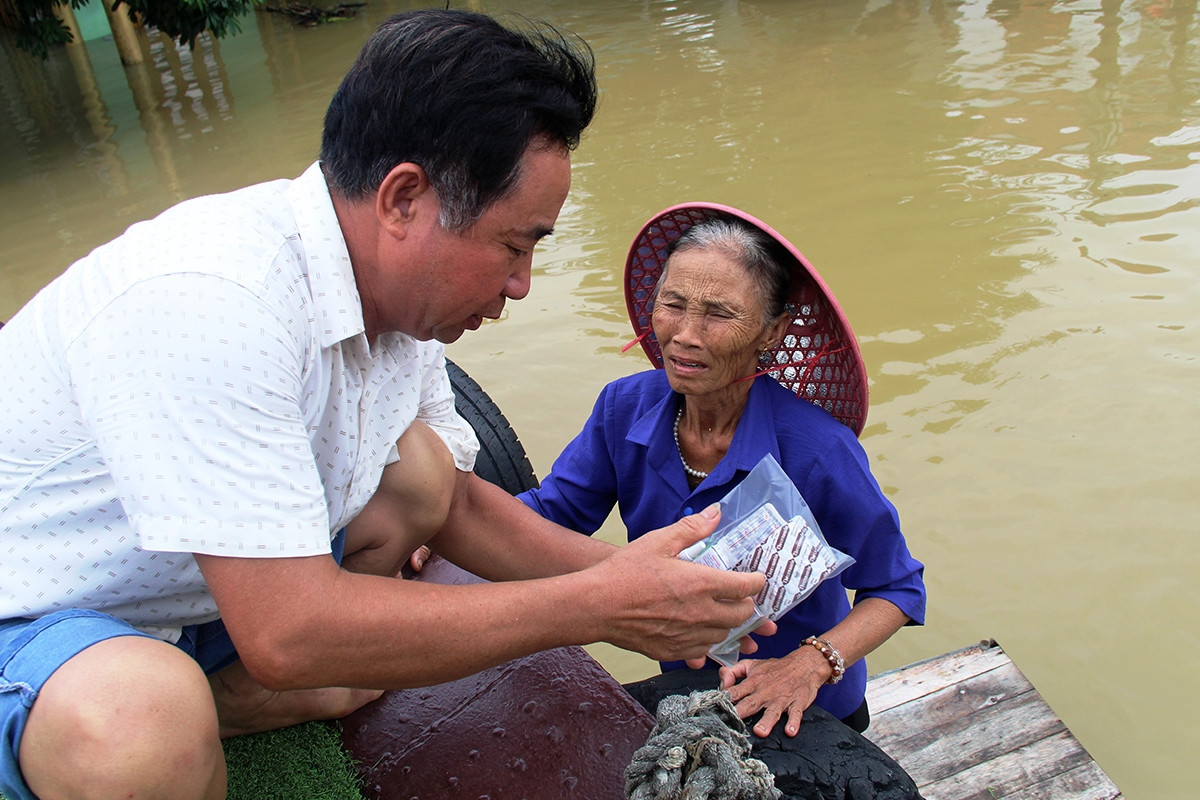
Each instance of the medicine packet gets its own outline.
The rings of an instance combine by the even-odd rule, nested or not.
[[[821,582],[835,576],[855,562],[853,558],[828,545],[810,509],[793,483],[771,455],[767,454],[742,482],[721,501],[722,522],[710,536],[679,553],[680,558],[720,569],[763,573],[767,576],[763,588],[755,598],[755,613],[747,622],[731,631],[725,640],[711,648],[708,656],[728,667],[738,660],[740,639],[768,619],[777,620],[810,595]]]

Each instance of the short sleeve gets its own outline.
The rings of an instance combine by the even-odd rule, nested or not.
[[[455,397],[445,363],[444,348],[439,344],[428,346],[423,365],[420,408],[417,418],[428,425],[443,441],[453,456],[457,469],[466,472],[473,471],[480,447],[477,435],[471,426],[455,409]]]
[[[916,624],[924,624],[926,596],[923,580],[923,565],[912,556],[901,531],[898,513],[870,472],[865,453],[847,429],[844,433],[839,429],[839,436],[827,442],[806,481],[802,494],[815,500],[814,511],[823,532],[831,544],[855,558],[855,562],[840,575],[842,584],[855,592],[855,603],[867,597],[880,597],[893,603]]]
[[[163,276],[137,283],[116,298],[68,344],[67,358],[75,395],[111,474],[121,501],[144,549],[250,557],[314,555],[329,552],[329,527],[325,500],[299,404],[304,363],[301,346],[269,307],[248,288],[220,277],[191,274]]]

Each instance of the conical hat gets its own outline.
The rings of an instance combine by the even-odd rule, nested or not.
[[[753,225],[772,237],[794,258],[792,285],[789,307],[793,318],[778,347],[764,355],[761,369],[799,397],[820,406],[860,435],[869,409],[866,372],[856,338],[837,301],[814,267],[789,241],[760,220],[738,209],[718,204],[697,202],[673,206],[655,215],[643,226],[630,247],[625,270],[625,295],[630,319],[646,355],[657,368],[664,366],[661,351],[651,327],[654,290],[671,249],[670,245],[692,225],[717,217],[732,217]]]

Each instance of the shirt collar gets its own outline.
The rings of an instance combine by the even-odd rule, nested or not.
[[[365,333],[361,304],[348,251],[320,164],[316,162],[290,184],[285,193],[291,204],[305,256],[305,270],[315,306],[321,346],[329,347],[341,341]]]
[[[673,427],[678,400],[676,393],[668,388],[661,399],[651,407],[631,425],[626,437],[630,442],[647,448],[647,465],[662,476],[673,487],[686,489],[686,479],[672,480],[675,472],[682,474],[682,469],[674,470],[669,467],[680,458],[674,442]],[[659,372],[662,382],[666,383],[665,373]]]
[[[756,466],[765,454],[770,454],[779,462],[780,456],[770,395],[774,379],[764,374],[753,381],[746,405],[732,441],[730,449],[717,467],[716,474],[723,480],[732,479],[734,470],[748,472]]]
[[[769,453],[778,461],[780,457],[770,399],[772,377],[760,376],[754,380],[729,450],[702,485],[725,485],[734,480],[738,471],[748,472],[755,467],[765,454]],[[668,390],[660,401],[652,406],[630,426],[626,439],[631,442],[647,448],[647,464],[671,485],[683,491],[683,496],[690,494],[683,471],[679,463],[680,458],[673,434],[673,429],[678,400],[675,392]]]

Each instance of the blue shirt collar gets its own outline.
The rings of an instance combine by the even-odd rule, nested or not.
[[[774,380],[767,375],[754,380],[728,452],[697,491],[723,486],[730,488],[755,466],[765,453],[769,453],[778,461],[780,456],[771,407],[770,394]],[[674,420],[679,401],[676,392],[667,391],[661,400],[653,405],[631,425],[626,436],[627,441],[647,448],[647,465],[684,498],[693,493],[688,486],[673,435]]]

